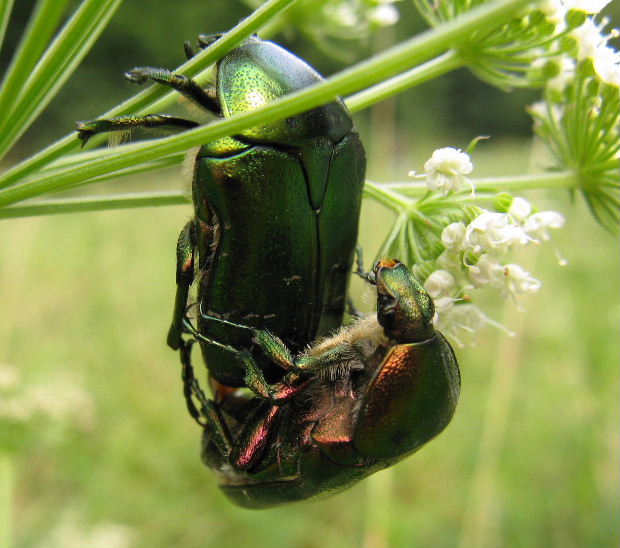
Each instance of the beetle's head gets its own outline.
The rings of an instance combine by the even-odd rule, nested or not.
[[[434,304],[431,298],[424,288],[414,277],[406,266],[397,260],[389,259],[382,259],[375,264],[373,270],[374,280],[377,290],[377,317],[379,322],[383,327],[388,337],[402,343],[419,342],[432,338],[434,334],[433,322],[434,310]]]

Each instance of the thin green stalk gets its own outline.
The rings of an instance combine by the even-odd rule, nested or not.
[[[516,192],[526,190],[549,189],[578,189],[578,180],[575,174],[570,171],[560,171],[538,174],[476,178],[470,179],[477,192],[505,191]],[[414,182],[396,182],[379,185],[385,189],[405,194],[409,196],[422,196],[429,190],[424,183]]]
[[[75,13],[58,34],[25,82],[18,99],[11,110],[3,113],[4,124],[0,123],[0,134],[2,138],[0,145],[0,159],[11,148],[53,98],[71,75],[102,32],[120,4],[122,0],[84,0]]]
[[[392,191],[392,189],[387,188],[387,184],[376,183],[366,180],[364,188],[364,195],[371,198],[392,210],[396,212],[402,211],[410,206],[411,201],[406,198],[402,195]]]
[[[0,547],[5,548],[9,548],[12,546],[13,494],[14,472],[14,459],[10,454],[0,450]]]
[[[240,42],[252,34],[274,15],[285,10],[297,0],[268,0],[268,1],[224,35],[210,47],[202,51],[179,67],[176,71],[190,77],[200,79],[200,75],[206,73],[208,69],[205,69],[236,46]],[[80,144],[74,131],[60,140],[4,173],[0,178],[0,189],[9,186],[70,151],[78,149]],[[158,85],[152,85],[128,100],[98,117],[107,118],[133,113],[144,113],[148,110],[156,111],[173,103],[177,98],[177,93],[164,86]]]
[[[34,8],[29,22],[23,34],[19,44],[5,73],[0,88],[0,112],[7,114],[14,109],[16,103],[20,97],[25,83],[48,44],[64,12],[68,0],[41,0]],[[1,20],[0,24],[8,22],[8,12],[4,20],[4,14],[0,13]],[[10,7],[11,1],[5,3]],[[7,116],[4,123],[9,121]]]
[[[22,206],[13,206],[0,210],[0,219],[86,211],[105,210],[108,197],[110,209],[153,206],[176,205],[189,203],[189,199],[180,191],[169,192],[145,192],[138,195],[131,193],[105,197],[95,196],[88,196],[77,199],[58,199],[39,201]],[[453,206],[467,202],[478,204],[482,202],[493,202],[496,198],[496,191],[514,191],[549,188],[562,188],[571,189],[576,188],[575,181],[571,182],[569,171],[548,174],[478,178],[472,180],[477,192],[472,199],[469,193],[461,199],[455,200]],[[364,189],[364,195],[387,207],[396,213],[409,208],[412,202],[404,197],[420,197],[429,192],[424,183],[416,182],[376,183],[367,180]],[[181,162],[183,155],[179,154],[158,159],[146,164],[134,165],[122,170],[95,178],[92,182],[99,182],[127,175],[131,175],[177,165]],[[58,165],[74,165],[76,156],[69,156]],[[102,149],[89,152],[95,158],[102,156]],[[150,204],[146,201],[150,195],[155,200]],[[139,201],[133,201],[137,196],[141,196]],[[131,199],[123,203],[125,196]],[[441,208],[447,205],[443,202]]]
[[[42,200],[33,203],[9,207],[0,210],[0,219],[4,219],[20,217],[48,215],[66,213],[122,209],[176,205],[186,205],[192,203],[185,192],[179,190],[170,191],[135,193],[127,193],[109,196],[94,196],[64,199]]]
[[[13,5],[13,0],[0,0],[0,51],[1,51],[4,38],[6,30],[12,9]]]
[[[418,85],[461,66],[452,50],[434,59],[398,76],[376,85],[350,97],[345,101],[350,110],[354,112],[366,108],[372,104],[379,102],[410,87]],[[107,154],[104,149],[90,150],[91,158]],[[74,155],[72,164],[88,158],[81,156],[89,153],[85,152],[80,155]],[[64,158],[60,158],[59,165],[65,163]],[[151,169],[156,169],[155,164],[151,164]]]
[[[357,112],[386,99],[405,90],[431,80],[464,65],[456,51],[450,50],[437,57],[412,69],[348,97],[345,102],[351,112]]]
[[[106,149],[96,149],[84,153],[64,156],[51,164],[49,167],[44,168],[41,172],[51,173],[58,168],[65,167],[82,163],[86,157],[94,159],[104,156],[107,152]],[[162,168],[163,167],[170,167],[181,164],[187,154],[183,153],[178,153],[157,159],[151,162],[144,164],[132,166],[122,173],[127,173],[131,170],[132,173],[139,173]],[[115,177],[118,172],[107,174],[106,177],[110,178]]]
[[[386,548],[391,545],[390,539],[396,514],[393,507],[394,495],[394,468],[389,468],[374,475],[366,480],[365,488],[366,492],[363,523],[361,528],[362,534],[360,545],[364,548]]]

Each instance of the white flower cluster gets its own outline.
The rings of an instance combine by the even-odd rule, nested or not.
[[[424,167],[426,178],[426,183],[430,191],[439,189],[445,197],[451,192],[458,190],[462,184],[472,184],[466,176],[473,170],[473,166],[468,155],[459,149],[455,149],[451,147],[446,147],[434,151],[430,159],[425,163]]]
[[[436,322],[441,330],[451,335],[459,343],[458,334],[460,330],[475,331],[484,323],[495,323],[472,304],[461,302],[471,290],[486,288],[496,289],[505,297],[515,298],[517,294],[536,292],[542,284],[519,265],[502,261],[503,257],[511,250],[524,245],[540,243],[549,239],[548,230],[563,227],[564,219],[559,213],[552,211],[533,213],[531,205],[524,198],[513,198],[511,206],[506,213],[488,211],[484,210],[467,224],[460,222],[451,223],[442,230],[441,240],[445,250],[437,259],[435,263],[438,268],[427,277],[424,283],[425,287],[434,300],[436,307]]]
[[[609,40],[618,36],[618,29],[613,29],[607,34],[604,30],[608,23],[608,19],[604,18],[598,24],[594,18],[611,0],[548,0],[542,4],[541,8],[549,20],[556,22],[560,28],[565,28],[565,21],[571,20],[571,14],[581,12],[583,19],[571,29],[569,36],[575,44],[575,51],[569,56],[564,56],[559,60],[558,75],[551,79],[547,84],[553,88],[563,89],[573,78],[575,66],[575,61],[591,60],[595,71],[602,82],[620,87],[620,53],[608,45]],[[585,14],[591,15],[585,18]]]

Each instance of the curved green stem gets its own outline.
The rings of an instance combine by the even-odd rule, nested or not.
[[[371,198],[392,210],[398,212],[409,207],[412,202],[402,195],[389,189],[387,184],[379,184],[366,180],[364,188],[364,196]]]

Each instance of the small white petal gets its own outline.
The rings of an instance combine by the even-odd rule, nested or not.
[[[477,263],[469,266],[469,276],[475,288],[480,288],[489,285],[495,287],[502,285],[503,268],[495,257],[487,254],[482,254]]]
[[[508,210],[508,214],[513,217],[516,221],[521,222],[530,214],[532,208],[530,203],[526,200],[520,197],[515,197],[512,202]]]
[[[560,214],[553,211],[547,211],[543,212],[535,213],[526,218],[523,224],[524,231],[531,237],[538,241],[546,241],[550,239],[550,237],[547,229],[559,229],[565,224],[565,218]]]
[[[441,235],[441,240],[446,249],[453,251],[461,251],[466,229],[465,224],[461,222],[451,223],[451,224],[444,228]]]
[[[455,279],[448,271],[439,269],[430,274],[424,283],[424,287],[433,298],[437,299],[440,297],[448,295],[455,288]]]
[[[503,267],[505,280],[504,287],[504,293],[514,295],[518,293],[535,292],[541,287],[541,282],[530,275],[527,271],[517,264],[508,264]]]
[[[599,13],[611,0],[562,0],[562,2],[567,9],[573,9],[583,11],[589,14]]]
[[[529,240],[522,228],[511,223],[509,215],[502,213],[490,212],[486,211],[471,221],[467,227],[464,239],[464,246],[468,247],[475,253],[491,252],[504,253],[511,247],[518,244],[522,245],[528,243]]]

